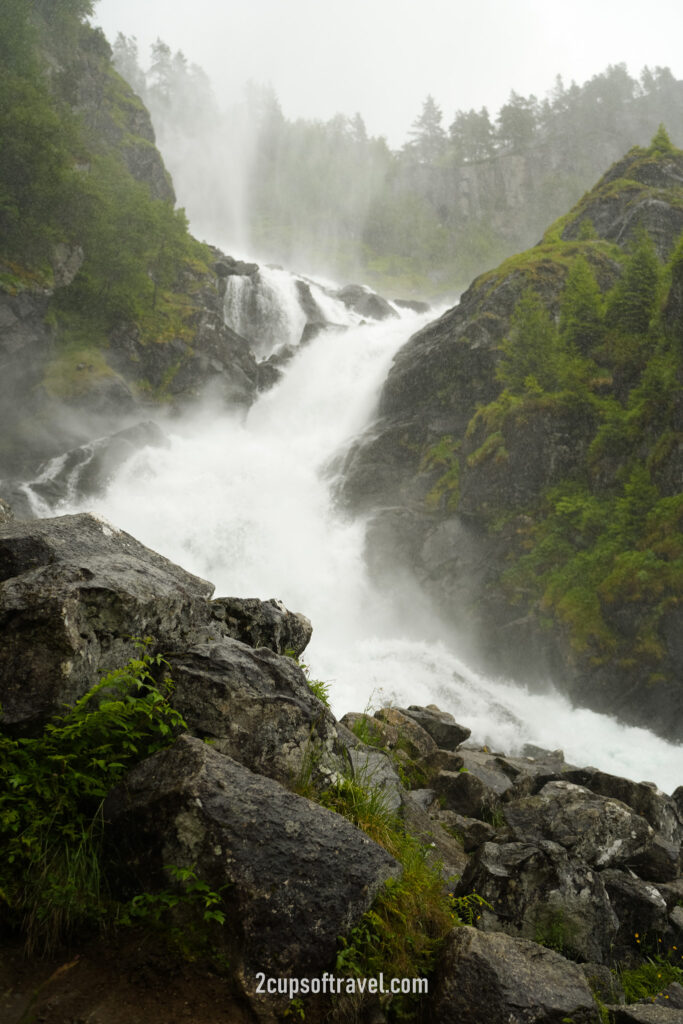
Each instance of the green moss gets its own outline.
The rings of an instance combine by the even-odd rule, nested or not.
[[[498,463],[506,461],[509,457],[509,453],[506,447],[502,432],[496,431],[487,436],[485,440],[479,448],[468,456],[467,461],[467,467],[473,468],[488,460]]]
[[[43,382],[44,388],[49,396],[64,400],[72,400],[90,391],[97,380],[106,377],[117,376],[107,362],[102,350],[92,345],[85,347],[76,340],[69,343],[46,367]]]
[[[461,470],[458,452],[461,446],[461,442],[455,442],[451,436],[444,436],[426,451],[421,462],[420,472],[428,472],[434,470],[446,470],[439,477],[426,496],[425,502],[428,509],[435,510],[444,505],[447,511],[455,511],[458,502]]]

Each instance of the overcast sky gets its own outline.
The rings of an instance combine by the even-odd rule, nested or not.
[[[158,36],[207,72],[218,95],[229,101],[249,79],[273,85],[286,116],[327,119],[339,112],[350,115],[360,111],[371,134],[385,135],[394,147],[401,144],[430,92],[442,108],[446,127],[457,109],[488,107],[493,117],[511,91],[543,98],[559,72],[567,85],[574,79],[579,85],[611,64],[625,63],[633,77],[645,66],[669,66],[677,78],[683,77],[683,2],[677,0],[576,0],[561,3],[553,0],[426,0],[108,0],[98,0],[93,20],[113,43],[118,31],[137,37],[144,66],[151,44]]]

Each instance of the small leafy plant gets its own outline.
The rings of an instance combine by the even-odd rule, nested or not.
[[[286,656],[291,657],[298,665],[303,672],[309,689],[314,696],[323,703],[326,707],[330,707],[329,693],[331,683],[321,680],[311,679],[310,675],[309,666],[300,660],[293,649],[287,649],[285,652]]]
[[[170,704],[171,681],[158,686],[151,672],[166,665],[162,656],[149,653],[147,640],[139,642],[140,654],[124,667],[111,672],[67,710],[51,719],[38,736],[15,738],[0,728],[0,909],[6,922],[25,937],[27,952],[49,952],[78,927],[105,921],[110,911],[107,889],[101,870],[102,804],[108,792],[134,764],[169,744],[186,725],[181,715]]]
[[[162,935],[164,941],[171,949],[179,951],[185,960],[192,960],[199,956],[207,956],[219,968],[228,966],[215,946],[211,942],[211,926],[223,926],[226,919],[223,903],[222,891],[213,891],[206,881],[197,877],[194,867],[185,868],[170,864],[164,867],[177,885],[176,889],[136,895],[119,909],[116,922],[120,926],[141,926]]]
[[[661,954],[657,954],[634,968],[622,969],[619,973],[620,981],[628,1004],[644,999],[654,999],[669,985],[674,982],[683,983],[683,967],[679,966]]]

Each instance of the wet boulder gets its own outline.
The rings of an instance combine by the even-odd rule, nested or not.
[[[460,772],[464,767],[464,759],[462,755],[453,751],[438,749],[427,758],[427,763],[430,769],[435,772],[439,771]]]
[[[390,757],[382,751],[371,748],[359,742],[347,748],[354,781],[366,790],[376,792],[388,812],[397,813],[400,809],[406,794],[399,775]]]
[[[496,829],[490,824],[479,819],[469,817],[447,809],[440,809],[432,812],[433,818],[440,823],[442,827],[451,834],[459,837],[466,853],[472,853],[485,843],[493,840],[496,834]]]
[[[118,529],[93,515],[82,514],[51,519],[10,522],[0,528],[0,697],[5,725],[25,727],[42,721],[78,699],[106,673],[122,665],[138,654],[135,638],[154,637],[163,652],[178,646],[207,629],[211,620],[207,606],[214,586],[187,572]]]
[[[419,801],[414,798],[411,792],[404,792],[402,799],[401,815],[407,832],[418,839],[428,847],[427,863],[438,864],[444,879],[451,890],[467,866],[468,858],[460,839],[443,828],[436,816],[425,810]]]
[[[463,767],[466,772],[477,778],[500,799],[512,796],[513,788],[513,779],[516,773],[507,763],[506,759],[500,755],[490,753],[486,750],[480,750],[463,748],[458,752],[463,759]]]
[[[253,649],[230,637],[195,644],[168,656],[174,687],[172,700],[193,734],[212,741],[215,748],[251,769],[291,785],[306,772],[322,780],[342,770],[346,760],[345,750],[338,738],[335,720],[331,713],[310,691],[305,675],[293,659],[280,656],[265,647]]]
[[[678,807],[674,798],[663,793],[654,783],[644,782],[636,782],[589,767],[580,769],[576,768],[569,769],[562,775],[565,780],[584,787],[597,794],[619,800],[627,805],[650,824],[666,840],[679,843],[683,837],[683,811]]]
[[[387,737],[387,746],[400,748],[412,759],[427,758],[436,751],[437,745],[432,737],[419,723],[398,709],[388,707],[377,710],[374,716],[378,721],[397,730],[395,742]]]
[[[254,648],[267,647],[279,654],[299,657],[309,643],[312,633],[311,621],[302,614],[289,611],[281,601],[274,599],[266,600],[224,597],[211,601],[211,611],[214,618],[221,623],[222,632]]]
[[[374,747],[392,749],[398,744],[400,734],[398,727],[384,720],[366,713],[348,712],[340,720],[341,724],[360,740]]]
[[[579,967],[555,952],[523,939],[516,939],[501,933],[483,933],[469,926],[451,931],[441,957],[430,1002],[430,1019],[443,1024],[555,1024],[570,1020],[575,1024],[596,1024],[597,1008],[586,980]]]
[[[497,792],[475,775],[467,771],[440,771],[431,782],[443,804],[443,808],[465,816],[482,820],[492,820],[500,815],[500,800]]]
[[[502,931],[510,935],[525,938],[555,949],[573,959],[603,963],[608,959],[619,924],[599,872],[568,856],[566,851],[556,843],[542,841],[537,844],[523,843],[485,843],[472,858],[458,886],[459,896],[475,890],[490,906],[482,907],[479,927],[487,931]]]
[[[676,939],[669,924],[666,900],[657,887],[639,878],[632,872],[607,869],[600,876],[619,921],[619,927],[615,939],[614,955],[616,959],[631,959],[642,955],[644,946],[659,941],[666,944],[667,939]]]
[[[339,935],[347,934],[370,905],[383,883],[401,872],[393,858],[342,817],[286,790],[275,781],[255,774],[199,740],[185,735],[173,745],[140,763],[107,798],[103,813],[108,824],[109,850],[116,867],[119,891],[125,892],[142,884],[149,891],[170,886],[164,865],[190,868],[214,890],[223,893],[226,921],[220,937],[234,972],[256,1010],[256,971],[272,976],[306,977],[320,974],[333,963]],[[259,1019],[269,1020],[274,1011],[272,996]]]
[[[676,877],[678,870],[678,852],[659,838],[649,824],[621,801],[597,795],[583,787],[562,781],[547,783],[539,794],[505,805],[504,815],[517,840],[524,842],[537,842],[547,838],[561,845],[576,857],[597,868],[639,865],[638,870],[642,876],[663,881]]]
[[[355,284],[349,284],[336,292],[335,297],[342,301],[347,307],[361,316],[376,320],[384,320],[390,318],[395,318],[399,315],[390,303],[379,295],[364,286]]]
[[[403,714],[417,722],[433,738],[439,749],[450,751],[454,751],[471,736],[471,729],[458,724],[450,713],[441,711],[434,704],[427,707],[412,705],[406,709],[400,709]]]

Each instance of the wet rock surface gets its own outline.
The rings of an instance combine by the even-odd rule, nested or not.
[[[336,723],[331,714],[310,692],[303,672],[291,658],[281,657],[266,648],[252,649],[237,641],[227,638],[189,646],[181,653],[169,655],[170,671],[174,683],[173,704],[182,714],[193,733],[210,740],[217,750],[240,761],[252,770],[278,779],[285,784],[294,784],[315,751],[314,774],[332,775],[343,768],[342,748],[337,741]]]
[[[514,939],[502,934],[487,934],[466,927],[453,931],[442,955],[431,1004],[432,1018],[444,1024],[518,1024],[558,1024],[569,1019],[578,1024],[595,1024],[596,1007],[589,986],[580,968],[554,952],[522,939]]]
[[[298,657],[302,654],[309,642],[312,634],[312,624],[303,614],[289,612],[281,602],[274,599],[263,601],[256,599],[234,598],[218,598],[212,602],[211,609],[213,617],[221,623],[222,631],[252,647],[267,647],[279,654],[290,654],[294,657]]]
[[[103,813],[122,837],[115,854],[123,859],[124,871],[152,886],[163,874],[163,864],[195,864],[201,877],[214,887],[229,886],[228,947],[240,949],[240,972],[247,992],[255,993],[257,970],[273,975],[296,974],[305,963],[312,974],[322,973],[334,955],[338,935],[346,933],[368,908],[380,886],[400,871],[393,858],[339,815],[325,809],[256,774],[197,739],[185,736],[131,771],[122,786],[110,794]]]
[[[39,722],[77,700],[100,676],[120,666],[136,654],[136,639],[152,636],[167,650],[209,624],[208,601],[214,585],[191,575],[96,516],[84,514],[46,520],[18,521],[0,528],[0,696],[5,724],[19,726]]]

